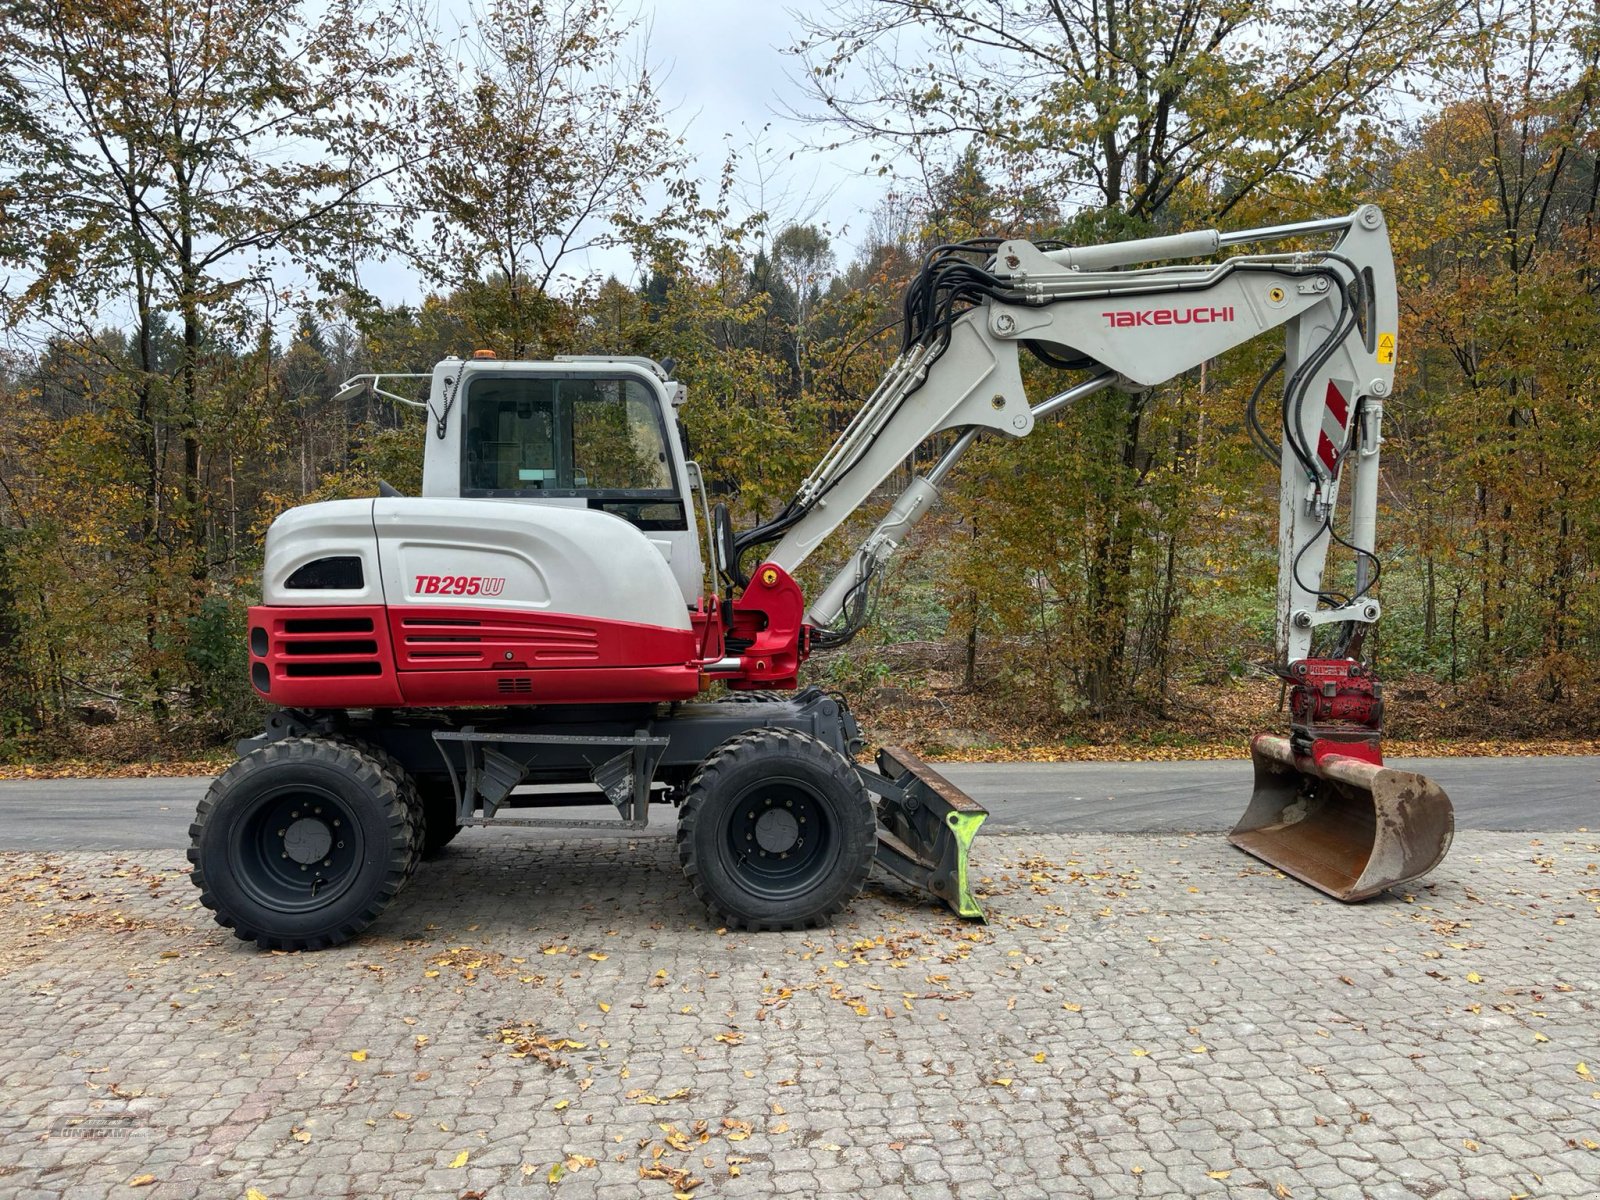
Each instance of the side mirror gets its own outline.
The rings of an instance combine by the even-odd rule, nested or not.
[[[744,584],[739,578],[736,551],[730,517],[726,505],[720,502],[712,508],[712,527],[711,534],[721,568],[720,573],[725,582]]]

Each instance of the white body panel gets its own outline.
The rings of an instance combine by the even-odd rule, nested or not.
[[[548,611],[680,629],[692,628],[673,572],[649,538],[626,521],[611,514],[556,504],[431,497],[322,502],[293,509],[278,518],[267,534],[266,605],[384,604]],[[298,566],[323,556],[360,555],[366,587],[361,592],[290,590],[282,584]],[[429,580],[450,580],[444,587]]]
[[[381,605],[384,597],[373,529],[371,499],[350,499],[303,505],[290,509],[277,517],[267,532],[264,551],[263,604],[270,605],[316,606],[325,605]],[[290,576],[301,567],[323,558],[352,556],[360,558],[363,587],[358,591],[346,589],[330,590],[289,589],[286,585]]]

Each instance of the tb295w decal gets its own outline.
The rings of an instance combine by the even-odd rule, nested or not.
[[[416,575],[414,583],[414,593],[428,595],[487,596],[491,597],[501,595],[506,582],[503,577]]]

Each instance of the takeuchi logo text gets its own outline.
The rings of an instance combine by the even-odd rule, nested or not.
[[[1235,318],[1234,306],[1214,307],[1204,307],[1107,311],[1102,313],[1111,328],[1178,325],[1232,322]]]

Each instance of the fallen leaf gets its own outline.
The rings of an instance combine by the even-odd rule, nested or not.
[[[1292,1195],[1291,1190],[1281,1182],[1275,1184],[1274,1193],[1282,1200],[1288,1200]]]
[[[570,1101],[566,1099],[562,1099],[555,1102],[552,1108],[556,1111],[562,1111],[569,1107]]]
[[[363,1049],[351,1052],[350,1057],[353,1061],[359,1062],[363,1062],[367,1060],[368,1054],[367,1050]]]
[[[131,1179],[127,1182],[129,1187],[143,1187],[148,1186],[156,1182],[156,1176],[152,1174],[142,1174]]]
[[[599,1002],[598,1005],[599,1010],[603,1013],[609,1013],[611,1006],[605,1002]]]
[[[1472,972],[1467,972],[1466,979],[1469,983],[1477,984],[1482,982],[1482,978],[1480,974],[1474,971]]]
[[[1536,1031],[1533,1035],[1534,1042],[1539,1043],[1548,1042],[1550,1039],[1541,1032]]]
[[[458,1169],[465,1166],[469,1159],[470,1153],[466,1150],[462,1150],[454,1157],[448,1165],[453,1169]]]
[[[409,1112],[396,1109],[391,1111],[391,1117],[398,1120],[410,1120],[413,1114]]]
[[[290,1135],[292,1139],[302,1144],[308,1144],[311,1140],[311,1136],[310,1132],[297,1126],[291,1126]]]
[[[989,1080],[990,1086],[1008,1087],[1012,1086],[1013,1080],[1010,1078],[997,1078]]]
[[[1477,1152],[1480,1148],[1479,1143],[1472,1139],[1463,1139],[1462,1144],[1466,1150]]]
[[[1061,1007],[1067,1011],[1076,1013],[1082,1011],[1082,1005],[1076,1003],[1064,1002]]]
[[[1582,1078],[1587,1080],[1593,1078],[1590,1070],[1585,1062],[1578,1062],[1576,1069],[1576,1073]]]
[[[567,1154],[564,1165],[570,1170],[575,1170],[587,1168],[594,1168],[597,1164],[597,1159],[579,1154]]]
[[[1143,1166],[1139,1165],[1135,1165],[1130,1168],[1130,1172],[1134,1175],[1141,1175],[1145,1172]]]
[[[1149,1055],[1149,1051],[1147,1049],[1139,1048],[1134,1048],[1132,1051],[1132,1055],[1136,1057],[1145,1057]]]
[[[547,1183],[552,1184],[559,1183],[567,1172],[566,1166],[562,1163],[556,1163],[551,1166],[547,1174]]]
[[[267,1196],[257,1189],[252,1187],[247,1189],[245,1200],[270,1200]]]

